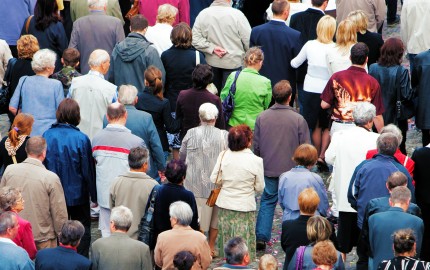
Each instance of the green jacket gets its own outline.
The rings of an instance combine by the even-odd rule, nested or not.
[[[229,126],[235,126],[241,124],[246,124],[254,131],[255,122],[257,117],[260,113],[268,108],[272,97],[272,92],[271,83],[269,79],[259,74],[256,70],[249,68],[244,68],[238,77],[236,84],[236,93],[234,98],[235,106],[232,116],[229,121]],[[221,100],[224,100],[227,96],[234,79],[236,72],[232,72],[229,76],[224,87],[221,92]]]

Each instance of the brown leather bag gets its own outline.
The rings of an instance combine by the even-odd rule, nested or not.
[[[129,20],[133,17],[139,13],[139,0],[135,0],[131,8],[127,13],[125,16],[125,18],[127,18]]]
[[[29,28],[31,20],[33,17],[33,15],[32,15],[27,18],[25,26],[26,34],[29,34]]]
[[[215,182],[215,186],[213,190],[211,190],[211,192],[207,200],[206,205],[209,205],[207,206],[211,207],[215,206],[218,196],[221,190],[221,186],[218,186],[218,182],[221,170],[221,166],[223,158],[225,154],[226,150],[225,150],[223,154],[220,162],[219,169],[217,175],[216,181]]]

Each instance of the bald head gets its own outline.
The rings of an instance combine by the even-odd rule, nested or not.
[[[108,52],[104,50],[100,49],[96,49],[91,53],[88,61],[88,65],[89,65],[91,70],[97,71],[103,74],[106,74],[109,69],[110,63],[110,56]]]

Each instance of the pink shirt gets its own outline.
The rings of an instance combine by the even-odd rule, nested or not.
[[[139,0],[139,13],[143,15],[148,21],[150,27],[155,25],[159,6],[165,4],[170,4],[178,9],[178,13],[174,22],[173,26],[180,22],[184,22],[190,25],[190,11],[189,0]]]

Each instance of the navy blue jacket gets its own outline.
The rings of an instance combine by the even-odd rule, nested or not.
[[[87,270],[91,269],[92,264],[90,260],[71,249],[59,246],[59,247],[40,250],[37,254],[35,263],[36,269],[45,270],[54,270],[58,269],[67,270]]]
[[[56,123],[43,134],[47,144],[47,153],[44,162],[47,169],[55,173],[59,176],[61,183],[63,187],[67,206],[76,206],[88,203],[88,194],[93,202],[97,202],[96,181],[95,166],[92,151],[91,143],[87,135],[83,133],[75,126],[68,124],[60,124]]]

